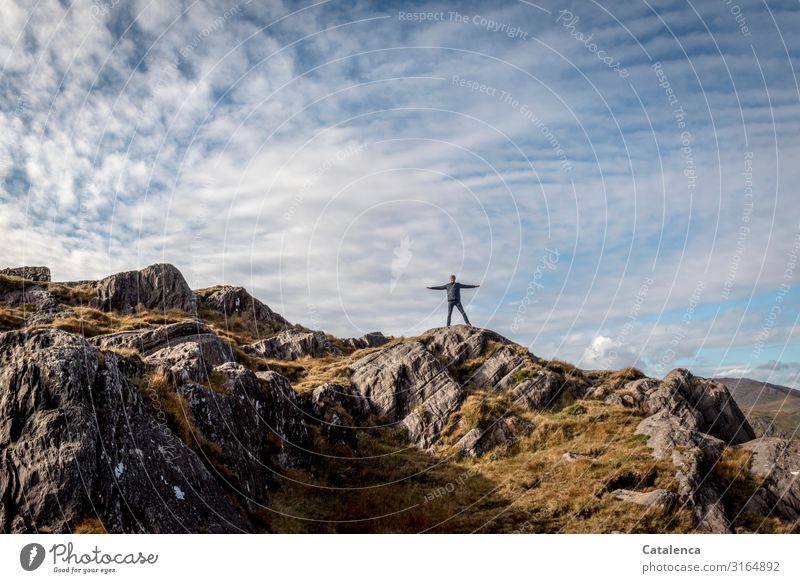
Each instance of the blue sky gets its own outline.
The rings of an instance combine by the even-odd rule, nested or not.
[[[410,336],[443,323],[444,295],[423,288],[443,283],[451,272],[480,289],[463,293],[472,322],[498,330],[544,357],[556,356],[590,368],[636,365],[657,376],[683,365],[703,375],[742,375],[800,387],[798,260],[800,249],[800,94],[795,63],[800,53],[800,7],[796,2],[411,2],[99,1],[4,2],[0,22],[0,246],[3,264],[48,264],[56,279],[83,279],[168,260],[182,269],[193,288],[223,283],[244,285],[290,320],[345,336],[376,330]]]

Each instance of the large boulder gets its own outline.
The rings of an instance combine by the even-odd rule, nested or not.
[[[493,422],[489,427],[483,428],[477,427],[468,431],[454,446],[458,455],[469,457],[478,457],[499,446],[510,447],[517,443],[521,436],[529,434],[533,428],[530,423],[514,416],[510,416]]]
[[[694,376],[687,369],[674,369],[665,376],[663,380],[644,378],[627,383],[620,389],[607,395],[604,400],[610,404],[617,404],[636,408],[648,415],[653,415],[661,411],[669,411],[671,415],[697,430],[714,436],[729,444],[737,444],[753,439],[755,433],[725,385],[717,381]]]
[[[31,286],[29,287],[16,289],[5,294],[2,299],[3,303],[9,306],[13,307],[25,305],[33,312],[51,312],[58,309],[58,302],[45,287],[37,286]]]
[[[140,306],[150,310],[169,311],[173,310],[191,312],[195,309],[194,295],[180,271],[171,264],[156,264],[137,271],[130,271],[112,275],[93,283],[97,296],[90,301],[90,306],[104,311],[117,311],[124,314],[133,312]]]
[[[491,354],[484,362],[470,377],[467,381],[476,386],[498,390],[503,390],[513,387],[516,383],[515,375],[526,363],[525,359],[521,356],[510,346],[503,346]]]
[[[287,329],[269,338],[257,341],[249,346],[250,350],[259,356],[270,359],[289,360],[295,360],[303,358],[318,358],[326,356],[341,356],[342,352],[322,331],[307,331],[296,329]]]
[[[46,283],[51,281],[51,273],[49,268],[44,266],[25,266],[21,267],[0,269],[0,275],[19,277],[30,281]]]
[[[218,365],[235,361],[234,352],[230,345],[211,333],[210,335],[203,335],[187,341],[163,348],[151,354],[143,359],[145,363],[166,370],[173,381],[178,384],[189,382],[207,382],[212,368]]]
[[[542,369],[536,372],[532,378],[525,379],[512,387],[511,392],[514,402],[522,405],[531,410],[539,410],[554,406],[561,401],[560,397],[566,394],[574,398],[580,396],[575,394],[573,385],[560,374],[552,371]]]
[[[99,518],[108,532],[232,532],[245,530],[247,526],[198,456],[151,414],[138,389],[125,376],[130,360],[113,353],[103,353],[82,338],[59,330],[0,333],[0,500],[0,524],[5,532],[68,532],[76,523],[89,518]]]
[[[199,341],[208,336],[215,336],[212,330],[200,320],[187,320],[170,324],[152,326],[145,328],[116,332],[92,337],[89,342],[104,350],[134,349],[143,356],[148,356],[165,348],[173,347],[188,341]]]
[[[424,449],[434,445],[452,414],[457,411],[466,394],[466,390],[453,380],[445,367],[420,342],[412,341],[387,347],[370,354],[352,364],[351,384],[367,399],[373,412],[385,419],[407,429],[411,440]]]
[[[671,460],[676,469],[679,496],[683,504],[693,509],[698,529],[711,532],[730,532],[730,523],[724,511],[721,493],[710,477],[712,469],[719,461],[725,446],[743,443],[754,438],[754,432],[725,386],[719,382],[694,376],[686,369],[674,369],[661,380],[645,378],[630,381],[607,393],[599,384],[588,396],[602,399],[607,403],[634,408],[648,416],[638,424],[636,432],[647,436],[654,457]]]
[[[759,480],[759,487],[746,503],[745,509],[760,516],[774,516],[796,524],[800,517],[800,443],[778,438],[761,438],[741,444],[737,447],[753,452],[749,471]]]
[[[669,410],[663,410],[641,421],[637,427],[636,433],[648,436],[648,446],[652,448],[652,455],[659,459],[669,459],[676,468],[676,480],[678,484],[678,493],[683,504],[693,509],[699,530],[720,533],[730,532],[730,524],[724,510],[721,493],[710,478],[712,468],[720,459],[725,445],[723,441],[697,430],[697,424],[688,419],[673,415]]]
[[[94,337],[88,341],[104,350],[115,350],[132,349],[138,352],[144,362],[153,367],[159,367],[169,374],[172,381],[176,383],[195,382],[206,382],[212,367],[236,360],[231,346],[220,338],[203,323],[197,320],[185,321],[142,329],[107,334]]]
[[[296,466],[307,459],[308,437],[302,415],[293,392],[279,375],[267,376],[262,380],[249,370],[232,362],[215,368],[224,380],[220,391],[199,384],[186,384],[177,390],[186,398],[194,424],[206,439],[221,449],[219,463],[224,466],[222,479],[234,481],[230,485],[249,501],[264,501],[274,480],[275,469]]]
[[[254,322],[265,326],[265,331],[277,330],[290,326],[289,322],[282,316],[254,297],[243,287],[225,285],[213,288],[204,293],[198,292],[201,306],[221,313],[227,317],[240,316]]]
[[[357,391],[354,387],[331,383],[324,383],[305,395],[304,404],[309,413],[309,422],[320,424],[322,435],[331,442],[356,447],[358,443],[358,437],[357,428],[367,420],[370,412],[370,405],[366,397]]]
[[[368,333],[360,337],[343,339],[342,343],[347,347],[354,350],[368,348],[378,347],[387,343],[392,339],[386,336],[382,333],[378,331]]]
[[[443,362],[447,367],[457,367],[470,359],[477,358],[485,353],[490,341],[505,345],[512,344],[509,340],[490,330],[463,325],[452,326],[434,329],[426,333],[427,339],[427,348]]]

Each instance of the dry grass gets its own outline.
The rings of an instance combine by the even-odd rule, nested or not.
[[[72,534],[106,534],[107,530],[99,518],[84,518],[74,522],[70,529]]]
[[[46,286],[46,283],[35,282],[18,276],[4,275],[0,275],[0,296],[4,295],[7,293],[31,287],[40,286]]]
[[[127,315],[122,315],[112,312],[104,312],[97,309],[83,306],[71,308],[76,315],[56,318],[53,322],[36,326],[32,329],[49,328],[58,329],[88,337],[116,332],[140,329],[156,325],[176,323],[190,318],[189,314],[177,311],[163,312],[143,310]]]
[[[30,312],[26,312],[25,310],[18,308],[0,307],[0,332],[15,330],[23,327],[25,323],[25,318]]]
[[[160,368],[142,377],[131,380],[139,389],[155,418],[166,425],[168,429],[188,447],[195,450],[211,471],[223,478],[223,484],[236,484],[239,480],[225,464],[223,450],[219,445],[206,438],[195,425],[186,399],[177,392],[167,373]],[[217,392],[224,392],[224,375],[220,375],[211,381],[216,386],[211,388]]]
[[[742,448],[727,447],[723,452],[722,458],[715,466],[712,471],[713,478],[723,494],[723,502],[727,515],[734,518],[732,526],[736,533],[787,533],[792,531],[792,525],[784,523],[775,518],[765,518],[744,510],[746,502],[751,498],[761,485],[762,479],[754,476],[749,472],[752,458],[752,452]]]
[[[255,320],[251,314],[243,313],[239,315],[226,315],[220,311],[200,306],[198,310],[198,316],[217,334],[230,342],[240,345],[251,344],[259,340],[271,337],[282,330],[283,326],[277,325],[262,321]],[[197,290],[193,293],[198,294],[198,298],[201,302],[206,297],[199,294],[204,293],[211,293],[215,288],[208,288],[204,290]]]
[[[89,303],[92,299],[96,297],[96,292],[95,288],[88,284],[80,284],[72,286],[68,286],[61,283],[52,283],[47,286],[48,290],[60,303],[71,306],[83,306]]]
[[[138,349],[134,347],[111,347],[104,349],[129,358],[137,358],[141,357],[140,353]]]
[[[513,455],[491,456],[491,452],[478,460],[457,461],[444,450],[436,455],[407,446],[398,432],[387,429],[361,432],[358,454],[316,440],[316,449],[329,455],[349,456],[345,459],[318,458],[316,487],[285,482],[270,502],[276,510],[312,520],[294,519],[271,514],[269,527],[278,532],[609,532],[615,530],[635,532],[685,532],[692,528],[692,518],[688,510],[670,514],[617,501],[607,493],[617,487],[647,490],[656,487],[675,489],[674,470],[670,462],[653,459],[643,438],[632,433],[641,418],[622,408],[586,400],[560,412],[524,413],[536,429],[527,437],[520,438]],[[591,459],[568,462],[561,458],[566,451],[587,454]],[[481,426],[488,419],[480,418],[474,422]]]
[[[149,407],[157,420],[163,423],[180,439],[191,448],[193,441],[193,433],[198,433],[189,417],[189,408],[185,398],[178,394],[165,371],[158,369],[139,378],[131,379],[139,389],[146,403]]]

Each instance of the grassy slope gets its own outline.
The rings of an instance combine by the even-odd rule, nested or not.
[[[766,434],[773,434],[793,438],[800,438],[800,392],[790,388],[745,378],[719,378],[727,387],[759,435]]]

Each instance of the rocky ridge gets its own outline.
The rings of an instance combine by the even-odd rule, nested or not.
[[[270,510],[277,504],[311,504],[348,477],[343,468],[363,463],[382,484],[410,482],[403,496],[445,467],[459,471],[445,485],[483,479],[502,464],[527,493],[542,489],[553,474],[589,473],[603,484],[585,499],[571,520],[593,532],[587,509],[612,516],[626,514],[666,531],[731,532],[765,527],[783,532],[797,530],[800,517],[800,451],[793,441],[756,438],[752,428],[724,385],[677,368],[662,379],[647,378],[638,371],[582,371],[558,360],[546,360],[493,331],[463,326],[433,329],[416,338],[390,339],[377,332],[345,340],[292,324],[240,287],[224,286],[193,292],[174,266],[157,265],[92,282],[58,283],[30,280],[31,267],[0,277],[0,303],[6,332],[0,334],[0,519],[4,532],[67,532],[85,529],[112,532],[228,532],[281,530],[283,512]],[[509,524],[496,529],[524,531],[540,521],[543,509],[534,505],[527,513],[507,512]],[[416,474],[395,476],[380,460],[398,460],[402,450],[424,469]],[[554,457],[518,468],[514,459],[540,460],[544,450]],[[586,440],[612,422],[602,439]],[[363,489],[352,513],[367,504]],[[397,521],[377,530],[399,528]]]

